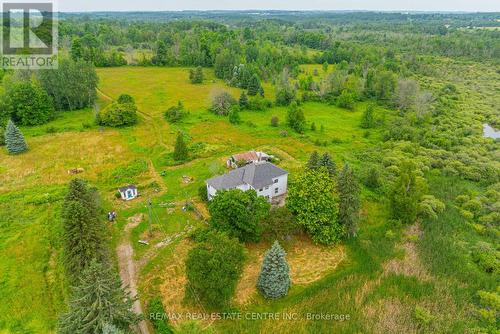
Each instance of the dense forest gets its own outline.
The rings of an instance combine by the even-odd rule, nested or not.
[[[59,66],[57,70],[2,71],[0,94],[0,145],[5,146],[0,159],[0,233],[8,242],[0,247],[1,293],[8,297],[0,313],[11,307],[27,308],[26,302],[15,296],[21,275],[33,280],[32,288],[23,290],[23,298],[40,289],[34,308],[14,317],[0,317],[0,332],[121,333],[257,333],[268,332],[329,333],[333,328],[342,333],[497,333],[499,324],[500,224],[500,163],[498,129],[500,125],[500,15],[496,13],[409,13],[268,11],[216,12],[131,12],[61,13],[59,25]],[[236,152],[261,149],[272,153],[273,162],[290,172],[286,204],[275,207],[254,191],[222,190],[209,202],[205,180],[225,172],[224,160]],[[350,321],[283,321],[223,318],[184,321],[171,315],[180,312],[349,313]],[[129,245],[138,280],[124,279],[124,245]],[[118,188],[138,184],[143,195],[135,202],[123,202]],[[44,269],[42,275],[23,268],[31,260]],[[11,253],[18,254],[20,268],[8,259]],[[485,126],[493,128],[494,136],[484,134]]]

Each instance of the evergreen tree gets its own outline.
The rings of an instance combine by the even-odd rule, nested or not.
[[[233,107],[228,116],[230,124],[237,124],[241,123],[241,119],[239,113],[239,108],[240,107],[237,106]]]
[[[339,176],[337,185],[339,196],[339,220],[341,224],[343,224],[346,232],[349,237],[356,236],[358,228],[360,204],[359,195],[360,190],[359,185],[354,175],[353,170],[346,163]]]
[[[270,250],[266,253],[258,280],[257,287],[264,296],[265,298],[272,299],[276,299],[281,298],[287,295],[291,284],[289,273],[290,269],[286,259],[286,253],[276,240]]]
[[[297,102],[293,102],[288,110],[287,117],[287,121],[290,127],[298,133],[302,133],[304,131],[305,123],[305,117],[303,112],[301,108],[300,109],[296,103]]]
[[[320,159],[319,155],[317,151],[315,151],[311,154],[306,166],[309,169],[314,170],[318,168],[319,166],[319,159]]]
[[[109,266],[100,262],[93,260],[85,270],[81,273],[81,277],[78,283],[72,290],[69,306],[69,311],[61,317],[59,324],[59,334],[88,334],[101,333],[106,329],[115,327],[115,331],[110,333],[116,333],[116,329],[128,330],[129,326],[138,322],[141,318],[131,311],[133,301],[127,293],[121,287],[122,283],[116,272]]]
[[[189,72],[189,79],[192,84],[196,83],[195,82],[195,71],[192,69],[190,69]]]
[[[188,157],[188,149],[186,144],[184,140],[183,134],[179,132],[177,136],[173,157],[175,161],[183,161],[187,159]]]
[[[190,69],[189,79],[192,84],[200,84],[202,83],[204,78],[203,75],[203,71],[201,66],[199,66],[195,69]]]
[[[245,92],[243,91],[240,96],[239,100],[239,104],[240,108],[244,109],[248,107],[248,102],[249,104],[248,98]]]
[[[62,210],[64,257],[65,266],[68,274],[74,282],[85,268],[87,268],[92,260],[107,261],[107,251],[104,225],[99,220],[99,206],[97,193],[94,189],[90,189],[85,181],[81,179],[73,179],[70,183],[68,192],[64,201]]]
[[[315,122],[314,121],[311,125],[311,131],[315,132],[317,129]]]
[[[0,126],[0,146],[4,146],[5,144],[5,130],[3,126]]]
[[[261,84],[257,74],[254,74],[250,79],[248,85],[248,95],[253,96],[257,95],[260,92],[261,88]]]
[[[371,103],[365,110],[362,117],[360,126],[366,129],[375,127],[374,126],[374,117],[373,115],[374,111],[374,107]]]
[[[201,66],[198,66],[195,71],[195,76],[194,74],[195,82],[201,84],[203,82],[204,78],[203,71]]]
[[[13,155],[19,154],[27,151],[28,147],[25,140],[23,135],[19,129],[15,125],[11,120],[9,120],[6,128],[4,137],[6,146],[9,153]]]
[[[330,155],[330,154],[325,152],[321,158],[319,159],[318,166],[321,167],[325,167],[328,172],[328,173],[332,178],[336,176],[337,172],[337,168],[335,163]]]
[[[279,125],[279,118],[277,116],[273,116],[271,119],[271,126],[276,127],[280,126]]]

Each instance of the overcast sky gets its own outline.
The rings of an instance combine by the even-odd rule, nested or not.
[[[416,11],[493,11],[500,12],[500,0],[58,0],[60,11],[147,11],[190,10],[204,10],[223,9],[230,10],[253,9],[312,10],[353,10]]]

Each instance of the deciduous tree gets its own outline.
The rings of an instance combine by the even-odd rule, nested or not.
[[[321,168],[317,170],[307,170],[298,176],[290,186],[287,202],[287,206],[296,217],[298,223],[303,226],[308,233],[316,243],[327,244],[331,244],[339,241],[344,236],[344,228],[339,222],[337,217],[338,211],[338,197],[334,180],[329,175],[325,168]]]
[[[264,197],[259,197],[254,190],[244,191],[237,189],[225,190],[218,191],[216,195],[209,203],[209,210],[211,217],[210,224],[219,230],[227,232],[230,236],[237,237],[240,241],[249,242],[256,242],[260,240],[262,229],[261,224],[261,220],[267,216],[270,209],[270,205]]]
[[[237,283],[242,273],[244,262],[246,258],[244,247],[235,239],[230,238],[226,235],[222,233],[214,231],[204,232],[203,239],[193,248],[189,251],[186,263],[187,282],[185,290],[187,297],[200,302],[206,306],[212,308],[220,308],[228,306],[235,292]]]

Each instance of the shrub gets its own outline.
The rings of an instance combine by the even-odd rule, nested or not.
[[[191,83],[194,84],[200,84],[203,82],[204,78],[203,71],[201,66],[199,66],[195,69],[190,69],[189,78]]]
[[[135,99],[133,97],[128,94],[122,94],[118,97],[117,101],[118,103],[123,104],[132,103],[130,104],[135,104]]]
[[[352,110],[354,109],[355,101],[354,95],[344,90],[341,94],[337,99],[337,106],[343,108],[347,109]]]
[[[209,231],[205,235],[202,241],[189,251],[186,263],[187,284],[186,289],[186,297],[196,300],[211,308],[220,308],[228,306],[233,296],[239,279],[242,273],[244,262],[246,258],[244,247],[235,239],[230,238],[225,234],[214,231]]]
[[[164,114],[165,119],[169,122],[172,123],[180,122],[186,115],[187,114],[184,110],[184,108],[183,104],[180,100],[176,106],[174,106],[170,107]]]
[[[280,126],[279,125],[279,118],[277,116],[273,116],[271,119],[271,126],[276,127]]]
[[[272,102],[260,96],[256,96],[251,98],[250,98],[248,102],[248,108],[249,110],[258,111],[263,111],[271,107],[272,107]]]
[[[368,170],[366,175],[364,179],[364,183],[368,188],[375,189],[381,186],[380,178],[380,172],[378,168],[376,167],[370,167]]]
[[[115,102],[105,108],[97,114],[96,121],[98,125],[114,127],[120,127],[133,125],[138,122],[137,109],[135,105],[130,103],[122,104]]]
[[[489,243],[483,242],[478,242],[472,251],[471,255],[474,262],[483,270],[488,273],[500,273],[500,253],[492,247]]]
[[[151,323],[155,329],[157,334],[172,334],[173,330],[168,323],[168,318],[163,305],[159,298],[153,298],[149,303],[148,307],[149,319]]]
[[[205,184],[204,184],[198,188],[198,195],[203,202],[208,202],[208,195],[207,188]]]
[[[239,124],[241,123],[241,119],[239,113],[239,107],[237,106],[233,106],[233,107],[231,110],[228,115],[229,117],[229,122],[232,124]]]
[[[228,91],[223,91],[218,93],[213,97],[212,101],[212,105],[210,109],[212,112],[218,115],[222,115],[224,116],[228,115],[231,109],[237,102]]]
[[[431,322],[434,318],[428,310],[424,308],[417,305],[415,308],[415,313],[414,313],[416,320],[420,323],[424,325],[427,325],[431,323]]]
[[[286,259],[286,253],[276,240],[271,249],[267,251],[266,255],[265,255],[261,270],[257,283],[257,287],[264,297],[270,299],[276,299],[281,298],[287,295],[291,284],[289,273],[290,269]]]

